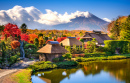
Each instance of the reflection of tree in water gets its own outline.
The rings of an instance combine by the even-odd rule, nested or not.
[[[125,81],[126,83],[130,83],[130,60],[123,60],[125,61],[114,63],[112,63],[112,67],[113,66],[112,68],[109,64],[110,67],[108,67],[108,71],[110,72],[110,75],[116,77],[117,80]]]
[[[121,81],[125,81],[126,83],[130,83],[130,78],[129,80],[130,76],[130,60],[122,60],[118,61],[120,60],[117,60],[113,61],[109,61],[101,62],[87,63],[87,66],[83,66],[83,69],[82,69],[84,73],[86,76],[90,74],[96,75],[94,74],[100,73],[101,70],[103,70],[110,73],[110,75],[114,77],[118,80]]]
[[[86,64],[81,67],[83,68],[79,68],[84,72],[85,77],[86,76],[90,74],[95,75],[99,73],[100,73],[101,70],[103,70],[110,73],[110,75],[114,77],[118,80],[121,81],[125,81],[126,83],[130,83],[130,78],[129,80],[130,76],[130,60],[114,60],[112,61],[96,62],[88,63],[84,63]],[[47,72],[45,73],[44,71],[44,74],[45,75],[43,75],[40,77],[38,77],[48,83],[60,83],[60,80],[61,82],[64,78],[68,77],[69,80],[70,74],[77,72],[79,69],[74,68],[76,69],[74,69],[55,69],[50,72],[50,70],[47,74]],[[68,75],[63,75],[61,74],[65,71],[67,74]],[[36,72],[39,73],[43,73],[43,72]],[[46,80],[50,80],[50,82],[49,82]]]

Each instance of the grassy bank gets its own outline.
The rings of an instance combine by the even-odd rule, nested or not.
[[[29,66],[30,69],[33,69],[33,71],[44,70],[58,68],[66,68],[74,66],[77,66],[78,64],[78,62],[82,62],[97,61],[110,60],[114,60],[125,59],[130,58],[130,54],[126,54],[124,55],[116,55],[110,56],[96,57],[91,57],[87,58],[83,57],[77,57],[70,60],[72,61],[67,61],[61,62],[53,63],[49,61],[45,61],[47,62],[43,61],[37,62],[32,65]]]
[[[49,61],[44,62],[46,61],[39,61],[41,62],[37,62],[32,65],[31,65],[28,67],[34,70],[32,71],[44,70],[58,68],[66,68],[74,66],[77,66],[79,64],[75,61],[69,61],[61,62],[53,63]]]
[[[32,83],[31,80],[31,69],[23,69],[11,75],[12,82],[13,81],[17,83]]]
[[[115,55],[111,56],[97,57],[91,57],[87,58],[83,57],[77,57],[73,60],[80,62],[84,62],[93,61],[97,61],[101,60],[99,61],[104,60],[114,60],[125,59],[130,58],[130,54],[126,54],[122,55]]]
[[[2,83],[32,83],[31,80],[31,76],[32,72],[31,69],[22,69],[14,73],[4,77]]]

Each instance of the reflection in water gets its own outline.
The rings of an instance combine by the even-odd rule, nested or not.
[[[66,72],[65,71],[61,74],[64,75],[66,76]]]
[[[33,75],[32,76],[32,82],[35,83],[130,83],[130,59],[126,59],[128,60],[117,60],[109,61],[99,62],[83,63],[81,68],[65,69],[55,69],[50,71],[38,72],[37,72]],[[42,76],[36,76],[40,74]],[[38,81],[35,81],[36,80]]]

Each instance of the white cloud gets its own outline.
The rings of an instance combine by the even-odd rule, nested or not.
[[[111,22],[111,20],[107,18],[104,18],[102,19],[108,22]]]
[[[86,18],[91,17],[91,14],[88,12],[83,12],[77,11],[73,13],[69,14],[66,12],[63,14],[59,14],[59,13],[55,11],[52,11],[49,9],[44,10],[47,12],[45,14],[41,12],[41,11],[36,8],[32,6],[31,7],[27,7],[23,8],[22,6],[15,5],[17,6],[15,6],[11,9],[7,10],[0,10],[0,22],[1,24],[5,24],[9,22],[17,24],[19,27],[22,23],[26,23],[27,24],[29,28],[34,29],[39,27],[40,28],[41,28],[47,25],[55,25],[65,23],[71,22],[71,19],[73,19],[80,16],[85,16]]]

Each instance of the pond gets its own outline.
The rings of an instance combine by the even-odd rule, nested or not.
[[[127,59],[123,60],[116,60],[104,61],[90,62],[80,63],[83,64],[79,67],[74,68],[70,69],[55,69],[48,71],[50,70],[46,71],[43,71],[37,72],[32,75],[32,82],[35,83],[130,83],[130,59]]]

